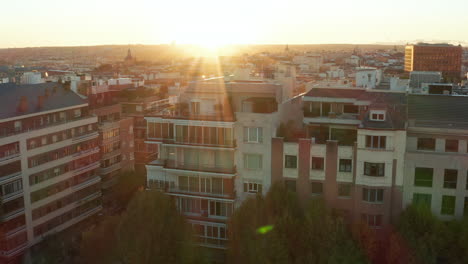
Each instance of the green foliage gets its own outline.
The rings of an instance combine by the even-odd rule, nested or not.
[[[352,238],[341,218],[335,215],[325,207],[321,200],[310,200],[305,209],[301,206],[295,193],[289,191],[281,184],[274,184],[265,197],[259,196],[246,200],[234,213],[229,224],[230,244],[227,254],[229,263],[365,263],[366,261],[363,255]],[[269,232],[257,232],[268,226]]]
[[[78,254],[77,250],[77,246],[74,241],[72,234],[66,231],[62,231],[64,232],[49,235],[39,244],[32,250],[32,255],[31,259],[33,264],[57,264],[64,263],[70,261],[72,257]]]
[[[131,264],[160,263],[202,263],[200,252],[195,249],[192,239],[191,227],[177,210],[171,198],[158,191],[143,191],[137,193],[130,202],[126,211],[118,218],[109,218],[93,231],[84,235],[80,254],[84,258],[83,263],[125,263]],[[94,249],[101,252],[93,252],[93,244],[98,248]],[[98,246],[98,244],[107,244]]]
[[[112,198],[115,202],[115,203],[125,207],[130,200],[134,194],[139,188],[143,188],[145,185],[145,176],[143,173],[139,173],[134,171],[125,171],[117,175],[118,179],[117,183],[112,187],[111,192]]]
[[[468,219],[450,221],[446,222],[439,219],[433,215],[429,208],[425,206],[411,205],[402,213],[398,226],[398,231],[405,240],[411,250],[413,255],[413,263],[437,263],[441,262],[448,263],[468,263]]]

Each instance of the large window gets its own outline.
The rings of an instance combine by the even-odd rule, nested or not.
[[[341,197],[351,197],[351,195],[352,185],[348,183],[341,183],[343,184],[338,184],[338,196]]]
[[[372,203],[383,203],[383,199],[384,190],[382,189],[375,189],[363,188],[363,201],[369,202]]]
[[[433,169],[431,168],[417,168],[419,167],[415,168],[415,177],[414,184],[415,186],[424,187],[432,187],[433,181]]]
[[[296,180],[289,179],[284,181],[285,183],[286,188],[291,191],[296,192]]]
[[[324,170],[324,158],[322,157],[312,157],[312,170]]]
[[[23,189],[22,184],[22,180],[18,180],[13,182],[12,182],[2,185],[0,189],[0,196],[6,196],[14,193],[19,191]]]
[[[425,206],[429,208],[431,207],[431,205],[432,195],[430,194],[414,193],[413,196],[413,204]]]
[[[376,177],[383,177],[385,174],[385,164],[383,163],[376,163],[364,162],[364,175]]]
[[[442,198],[441,214],[446,215],[454,215],[455,211],[455,202],[456,198],[455,196],[451,196],[443,195]]]
[[[428,150],[433,151],[435,150],[435,146],[436,142],[435,138],[418,138],[417,141],[417,149],[420,150]]]
[[[293,168],[293,169],[297,168],[297,156],[293,155],[285,155],[285,168]]]
[[[311,185],[311,193],[314,195],[319,195],[323,194],[323,183],[319,182],[312,182]]]
[[[248,182],[244,182],[243,186],[244,192],[253,193],[262,193],[262,184],[258,183]]]
[[[244,142],[253,143],[262,143],[263,141],[263,128],[261,127],[244,127]]]
[[[244,154],[244,168],[247,169],[254,170],[258,170],[262,169],[262,155],[258,154]]]
[[[445,169],[444,174],[444,188],[452,189],[456,189],[457,185],[457,177],[458,171],[454,169]]]
[[[369,227],[374,228],[378,228],[382,227],[382,215],[376,215],[362,214],[362,219],[363,223],[367,224]]]
[[[352,170],[352,160],[350,159],[340,159],[339,162],[339,171],[342,172],[351,172]]]
[[[210,201],[209,204],[209,214],[213,216],[230,217],[232,213],[232,205],[233,204],[224,202],[216,201]]]
[[[200,214],[201,203],[201,200],[199,199],[187,198],[179,198],[179,207],[182,213]]]
[[[386,147],[386,136],[373,136],[367,135],[366,138],[366,148],[385,149]]]
[[[358,114],[359,112],[359,106],[351,104],[344,104],[343,107],[343,113],[345,113]]]
[[[446,139],[445,142],[445,152],[458,152],[458,149],[459,141],[455,139]]]

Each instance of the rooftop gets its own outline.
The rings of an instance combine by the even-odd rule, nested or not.
[[[408,119],[415,122],[413,126],[443,128],[462,128],[464,129],[468,128],[468,98],[465,96],[439,95],[420,95],[410,94],[408,97]]]
[[[29,114],[42,112],[85,104],[87,102],[74,92],[63,88],[62,84],[56,83],[47,83],[35,84],[17,85],[13,83],[8,83],[4,84],[0,84],[0,119],[4,119]],[[17,111],[18,106],[22,97],[27,98],[27,109],[21,113]],[[38,100],[39,96],[43,96],[43,103],[42,107],[38,108]],[[46,98],[46,89],[49,95]]]

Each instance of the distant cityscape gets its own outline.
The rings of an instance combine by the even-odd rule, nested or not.
[[[460,45],[416,43],[404,45],[244,45],[220,48],[215,51],[176,43],[169,45],[149,45],[0,49],[0,263],[18,263],[47,237],[103,215],[112,215],[123,207],[115,202],[112,193],[123,172],[135,172],[145,178],[141,191],[158,190],[169,196],[193,229],[197,244],[223,255],[229,244],[230,218],[243,202],[257,195],[266,195],[274,184],[280,184],[303,200],[322,199],[327,207],[335,209],[347,224],[363,223],[384,239],[404,210],[411,204],[425,204],[438,219],[445,221],[460,219],[468,215],[468,49]]]

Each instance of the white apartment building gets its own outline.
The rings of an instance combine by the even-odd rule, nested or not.
[[[99,167],[99,154],[97,124],[97,118],[89,115],[87,103],[76,94],[56,83],[44,83],[35,85],[1,84],[0,91],[0,190],[3,213],[0,219],[0,260],[14,258],[19,255],[27,248],[39,242],[46,236],[69,227],[101,210],[101,201],[100,178],[96,171]]]

